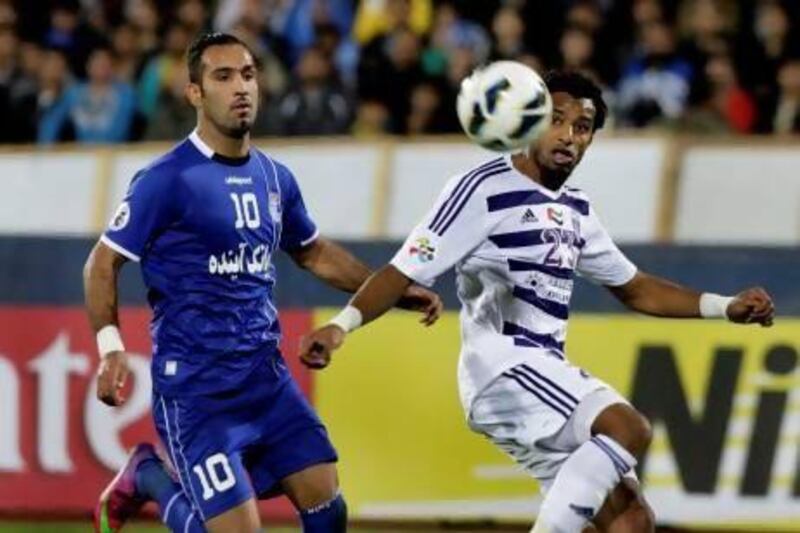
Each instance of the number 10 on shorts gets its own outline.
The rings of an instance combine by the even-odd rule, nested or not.
[[[203,489],[202,500],[208,500],[218,493],[225,492],[234,486],[236,481],[227,458],[223,453],[218,453],[209,457],[205,461],[204,466],[199,464],[193,467],[193,471],[199,479]]]

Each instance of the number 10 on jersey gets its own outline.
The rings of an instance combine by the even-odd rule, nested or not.
[[[233,202],[236,216],[235,225],[235,229],[241,229],[245,227],[252,229],[257,229],[260,225],[260,215],[256,195],[252,193],[244,193],[240,195],[235,193],[231,193],[230,197]]]

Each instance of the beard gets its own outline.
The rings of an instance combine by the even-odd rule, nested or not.
[[[568,179],[571,175],[575,167],[545,166],[541,166],[541,174],[542,180],[550,189],[555,190],[559,189]]]
[[[548,188],[552,190],[557,190],[567,181],[580,161],[580,158],[571,166],[556,165],[554,162],[550,161],[542,153],[536,152],[533,155],[539,169],[542,182]]]
[[[236,139],[242,139],[252,130],[252,120],[248,119],[237,119],[235,122],[223,125],[217,125],[218,129],[226,136]]]

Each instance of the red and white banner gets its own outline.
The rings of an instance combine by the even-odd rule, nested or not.
[[[91,511],[100,492],[126,458],[128,449],[139,441],[158,441],[151,418],[149,311],[143,308],[124,309],[121,317],[123,336],[130,354],[130,382],[126,391],[127,403],[119,408],[109,408],[96,399],[94,376],[98,366],[95,341],[83,310],[77,307],[22,307],[0,306],[0,514],[33,517],[86,515]],[[285,354],[295,354],[298,336],[311,327],[311,313],[302,311],[281,313]],[[264,505],[263,510],[267,518],[282,519],[295,515],[288,502],[278,500]],[[294,357],[286,357],[288,362],[306,394],[310,391],[310,375],[299,368]]]

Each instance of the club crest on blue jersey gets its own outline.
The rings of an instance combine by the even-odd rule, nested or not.
[[[269,211],[272,218],[274,222],[279,222],[282,217],[282,210],[280,197],[277,193],[269,192]]]
[[[112,219],[110,222],[109,227],[112,231],[117,231],[123,229],[128,223],[130,219],[130,206],[128,202],[122,202],[119,206]]]
[[[426,263],[434,260],[436,250],[428,238],[424,237],[419,237],[409,250],[409,254],[417,259],[420,263]]]

